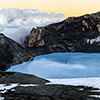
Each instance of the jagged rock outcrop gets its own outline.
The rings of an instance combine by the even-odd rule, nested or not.
[[[8,69],[9,67],[13,65],[18,64],[25,62],[26,62],[33,59],[33,58],[24,47],[23,47],[14,41],[10,39],[5,36],[3,36],[5,35],[0,33],[0,70],[4,71]]]
[[[26,38],[24,42],[24,46],[28,47],[29,50],[35,54],[33,54],[34,56],[39,55],[54,52],[89,52],[96,53],[100,52],[100,12],[96,12],[98,13],[90,14],[92,15],[87,14],[83,16],[77,17],[71,17],[61,22],[52,24],[44,27],[39,27],[36,29],[33,28],[31,32],[30,31],[30,35]],[[44,52],[44,48],[45,50],[47,52]],[[29,47],[33,47],[33,49],[31,48]],[[38,49],[38,54],[37,52]],[[40,48],[40,52],[39,50]]]
[[[38,27],[36,28],[38,29],[33,28],[31,32],[29,37],[25,37],[27,38],[26,42],[25,40],[23,45],[27,45],[29,47],[37,46],[41,46],[45,45],[44,40],[42,38],[42,29]],[[28,43],[27,41],[28,39]]]

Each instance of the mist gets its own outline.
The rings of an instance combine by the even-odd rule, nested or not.
[[[35,29],[38,25],[38,27],[42,27],[52,23],[59,22],[63,20],[64,18],[64,14],[58,13],[58,14],[51,12],[53,13],[41,12],[39,10],[35,9],[26,9],[20,10],[22,9],[17,9],[11,8],[13,9],[0,9],[0,33],[3,33],[4,34],[10,38],[21,44],[23,41],[25,37],[25,36],[29,35],[31,30],[34,26]]]

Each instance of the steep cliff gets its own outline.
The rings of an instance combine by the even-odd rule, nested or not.
[[[96,12],[98,13],[90,14],[92,15],[87,14],[83,16],[77,17],[72,17],[68,18],[61,22],[52,24],[44,27],[37,27],[37,29],[35,29],[33,28],[28,37],[27,36],[23,44],[25,46],[34,53],[36,53],[33,55],[38,55],[53,52],[90,52],[94,53],[96,52],[100,52],[100,12]],[[45,49],[46,52],[42,51]],[[38,49],[38,54],[37,52]],[[40,48],[40,52],[39,50]]]
[[[11,66],[13,65],[22,63],[33,59],[33,58],[24,47],[23,47],[17,43],[10,39],[5,36],[3,36],[5,35],[0,33],[0,70],[6,71],[4,70],[6,70]]]

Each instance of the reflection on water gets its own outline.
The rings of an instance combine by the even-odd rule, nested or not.
[[[37,76],[45,78],[78,78],[95,77],[100,77],[100,54],[98,53],[93,54],[91,53],[92,54],[84,53],[51,53],[53,54],[44,55],[35,57],[35,59],[34,60],[24,64],[18,65],[13,66],[9,69],[6,71],[13,71],[26,73],[31,74],[37,75]]]

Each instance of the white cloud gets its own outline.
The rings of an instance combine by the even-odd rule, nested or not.
[[[7,36],[11,38],[19,43],[21,43],[21,41],[19,41],[25,37],[25,36],[29,34],[30,30],[34,27],[36,28],[38,25],[39,27],[43,26],[56,22],[58,22],[62,20],[63,20],[64,16],[64,14],[58,13],[59,14],[54,13],[40,12],[39,10],[35,9],[28,9],[20,10],[22,9],[17,9],[11,8],[13,9],[0,9],[0,32],[5,34]],[[55,20],[52,19],[57,19]]]

